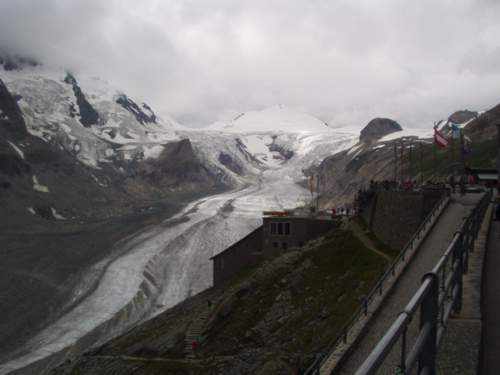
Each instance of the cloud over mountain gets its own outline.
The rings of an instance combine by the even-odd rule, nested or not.
[[[8,0],[0,3],[0,49],[13,53],[33,56],[45,62],[62,65],[76,72],[82,71],[106,78],[131,93],[144,98],[154,106],[173,114],[182,122],[194,125],[207,124],[218,119],[227,120],[237,113],[281,103],[313,114],[333,125],[357,124],[361,126],[375,116],[390,116],[405,126],[429,126],[433,121],[467,105],[482,109],[494,105],[500,96],[500,67],[497,63],[500,52],[500,29],[496,17],[500,12],[500,3],[489,0],[444,0],[360,2],[315,0],[310,2],[274,0],[233,1],[227,0],[189,1],[69,0]]]

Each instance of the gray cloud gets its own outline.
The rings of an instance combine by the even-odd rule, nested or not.
[[[500,102],[500,28],[496,19],[500,13],[500,2],[489,0],[423,0],[419,1],[383,0],[378,1],[320,0],[299,1],[283,0],[188,0],[184,1],[164,0],[136,1],[126,0],[4,0],[0,2],[0,49],[35,57],[47,63],[61,65],[76,72],[101,76],[134,96],[142,97],[156,108],[171,114],[182,122],[198,126],[250,109],[258,109],[280,103],[309,112],[334,125],[363,125],[376,116],[391,116],[406,126],[430,126],[433,120],[445,117],[458,108],[486,109]]]

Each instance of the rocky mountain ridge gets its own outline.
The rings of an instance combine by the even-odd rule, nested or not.
[[[401,131],[404,129],[397,122],[391,119],[385,118],[375,118],[368,123],[360,132],[360,142],[366,143],[370,143],[375,142],[386,135],[399,131]]]

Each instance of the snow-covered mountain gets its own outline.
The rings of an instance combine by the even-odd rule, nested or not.
[[[246,133],[267,132],[271,131],[276,132],[309,132],[313,133],[326,132],[330,129],[327,124],[313,116],[287,107],[283,105],[278,105],[259,111],[248,111],[237,116],[232,120],[228,122],[217,122],[211,125],[209,129],[238,133]]]
[[[77,159],[87,166],[98,168],[104,163],[109,163],[113,160],[139,160],[158,157],[163,148],[162,144],[178,139],[174,130],[175,121],[169,118],[158,118],[146,103],[137,103],[125,94],[115,89],[104,81],[97,78],[82,77],[77,79],[71,74],[59,69],[49,69],[41,65],[24,67],[20,70],[2,71],[0,77],[10,91],[15,93],[18,104],[23,112],[28,132],[33,135],[47,142],[55,141],[64,150],[74,154]]]

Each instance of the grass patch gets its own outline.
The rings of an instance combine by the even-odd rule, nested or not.
[[[446,149],[437,149],[434,157],[434,144],[422,146],[422,160],[418,146],[414,151],[411,164],[408,155],[404,155],[404,175],[416,176],[422,168],[424,179],[431,178],[435,171],[438,176],[446,176],[455,172],[460,172],[461,165],[460,158],[460,147],[457,141],[453,149],[451,146]],[[496,140],[490,140],[477,143],[472,143],[470,152],[465,156],[465,160],[471,167],[480,168],[495,168],[496,164],[497,144]]]
[[[297,370],[305,366],[313,355],[325,349],[337,336],[346,322],[358,308],[362,299],[371,289],[387,266],[387,260],[366,248],[350,231],[336,230],[325,237],[323,242],[314,249],[301,254],[296,262],[285,266],[278,264],[265,281],[244,291],[240,291],[225,308],[225,312],[212,329],[203,354],[216,356],[241,355],[242,351],[249,350],[261,360],[267,356],[278,356],[285,353]]]
[[[301,329],[301,322],[297,321],[294,328],[301,333],[296,341],[289,346],[290,351],[301,351],[308,347],[314,351],[329,344],[340,332],[341,328],[357,309],[362,299],[371,289],[387,265],[387,261],[367,248],[350,232],[346,232],[343,237],[338,238],[322,243],[310,259],[314,266],[304,277],[304,290],[308,293],[298,293],[293,300],[295,306],[303,309],[303,315],[301,320],[314,322],[312,329]]]
[[[399,254],[398,250],[393,248],[386,244],[377,237],[374,232],[369,229],[365,221],[362,217],[358,215],[352,219],[356,222],[360,228],[364,231],[365,235],[369,238],[377,250],[381,251],[393,259]]]

